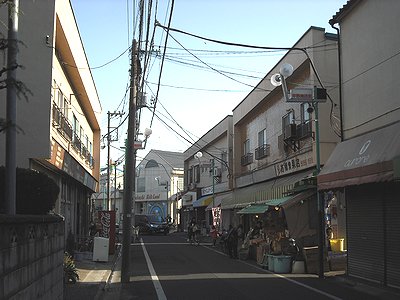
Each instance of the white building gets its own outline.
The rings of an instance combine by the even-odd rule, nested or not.
[[[134,212],[137,214],[155,214],[160,215],[165,218],[170,217],[178,225],[180,221],[179,209],[182,207],[180,196],[183,190],[183,154],[179,152],[174,152],[157,150],[151,149],[138,165],[136,169],[136,190],[134,204]]]

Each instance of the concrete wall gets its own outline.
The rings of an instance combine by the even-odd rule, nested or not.
[[[400,120],[400,104],[399,100],[400,88],[397,75],[400,68],[400,57],[398,53],[400,46],[400,37],[398,33],[400,2],[395,0],[387,0],[385,1],[361,1],[343,17],[340,23],[342,50],[343,80],[343,114],[344,138],[348,139],[394,122]]]
[[[54,216],[26,216],[22,215],[12,216],[0,215],[0,299],[63,299],[63,258],[65,246],[64,243],[64,223],[61,218]]]
[[[21,95],[17,101],[17,125],[24,131],[17,135],[17,144],[16,149],[17,163],[19,167],[29,167],[29,157],[49,158],[50,154],[50,127],[51,103],[48,98],[51,93],[53,49],[51,46],[54,30],[54,1],[20,1],[19,25],[18,30],[18,40],[20,41],[17,62],[25,68],[17,68],[17,79],[23,83],[30,90],[32,94],[27,93],[27,100]],[[0,32],[7,38],[7,5],[1,5],[0,8]],[[0,118],[5,118],[6,110],[6,90],[0,90]],[[0,153],[5,153],[5,136],[3,133],[0,137]],[[0,65],[7,65],[4,61],[6,56],[0,55]],[[4,164],[5,155],[0,155],[0,165]],[[46,36],[49,36],[49,44],[46,43]],[[29,149],[28,154],[26,149]]]

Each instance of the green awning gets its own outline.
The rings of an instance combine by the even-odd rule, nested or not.
[[[280,206],[282,205],[290,199],[294,197],[292,196],[286,196],[281,198],[268,200],[264,203],[267,205],[272,206]]]
[[[260,214],[265,213],[268,209],[269,205],[267,204],[254,204],[246,207],[237,212],[239,214]]]

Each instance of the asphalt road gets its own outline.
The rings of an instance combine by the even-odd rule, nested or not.
[[[221,300],[250,299],[388,299],[388,295],[374,289],[369,290],[367,285],[351,285],[336,278],[329,278],[321,279],[314,275],[308,274],[275,274],[261,268],[253,261],[243,261],[230,258],[208,243],[204,243],[199,246],[191,245],[186,242],[185,235],[181,233],[174,233],[167,236],[162,235],[142,236],[142,242],[131,245],[131,275],[130,284],[119,285],[118,292],[114,298],[151,300],[164,299],[187,299],[192,300],[203,299],[210,300],[217,299]],[[116,290],[112,283],[108,290]]]

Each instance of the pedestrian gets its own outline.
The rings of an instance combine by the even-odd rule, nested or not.
[[[191,242],[193,235],[193,226],[196,224],[194,216],[190,221],[188,225],[188,229],[187,227],[188,233],[188,242]]]
[[[244,236],[243,225],[241,224],[239,224],[237,228],[238,241],[238,245],[240,249],[242,245],[244,240]]]
[[[237,259],[238,257],[238,240],[237,229],[231,225],[230,224],[227,238],[228,242],[228,248],[229,256],[232,258]]]
[[[213,246],[214,247],[216,246],[216,242],[218,233],[216,228],[213,224],[210,230],[210,237],[212,238]]]

